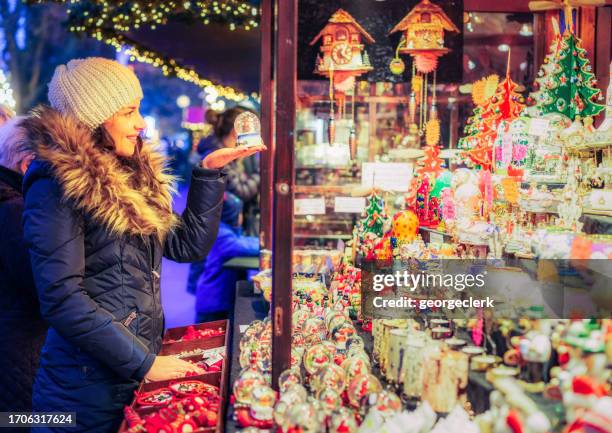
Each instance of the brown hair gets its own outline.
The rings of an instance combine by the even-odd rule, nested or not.
[[[133,187],[138,188],[142,187],[144,182],[151,183],[156,178],[150,165],[144,161],[141,154],[144,143],[141,137],[138,137],[133,156],[125,157],[117,155],[117,158],[124,168],[128,169],[132,173],[131,180],[133,183]],[[106,129],[102,125],[94,130],[92,135],[95,143],[103,150],[109,152],[115,152],[116,147],[113,139]],[[153,185],[146,185],[152,188]]]
[[[206,113],[205,118],[206,122],[212,125],[214,135],[221,139],[229,135],[233,130],[236,117],[243,112],[252,111],[244,107],[237,106],[220,113],[210,109]]]

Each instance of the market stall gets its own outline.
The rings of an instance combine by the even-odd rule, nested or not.
[[[242,285],[236,295],[232,340],[221,367],[220,400],[229,403],[225,425],[216,424],[217,431],[344,432],[610,432],[612,343],[610,267],[612,207],[612,91],[607,86],[610,71],[610,8],[570,2],[533,2],[534,14],[525,3],[494,12],[476,1],[366,2],[331,1],[316,8],[308,1],[262,1],[262,138],[270,145],[262,163],[262,241],[272,255],[263,254],[253,288]],[[463,290],[467,274],[473,281],[486,274],[483,292]],[[424,277],[406,289],[393,275],[418,273]],[[128,410],[133,431],[142,431],[144,420]],[[590,20],[603,38],[595,48]],[[446,268],[451,262],[464,277]],[[449,284],[440,279],[426,277],[452,276]],[[485,295],[496,307],[481,302]],[[402,301],[402,309],[389,305]]]

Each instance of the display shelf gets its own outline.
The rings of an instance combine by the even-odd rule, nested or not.
[[[610,219],[609,223],[612,223],[612,211],[600,210],[586,209],[588,210],[583,210],[583,215],[593,216],[597,216],[606,217]]]
[[[154,382],[141,382],[135,394],[145,393],[168,387],[173,384],[188,381],[200,381],[218,387],[219,391],[220,402],[216,426],[199,428],[193,433],[221,433],[225,431],[225,421],[227,405],[227,396],[229,385],[230,354],[228,350],[231,340],[229,324],[227,320],[216,321],[168,329],[164,335],[163,346],[160,355],[172,355],[196,349],[202,349],[223,348],[223,358],[221,371],[213,372],[207,372],[201,375],[184,377],[179,379]],[[203,338],[186,341],[178,341],[170,342],[170,340],[180,339],[185,333],[189,326],[202,330],[211,329],[223,329],[223,335],[207,338]],[[157,412],[160,408],[146,407],[140,407],[134,398],[130,406],[142,417]],[[124,419],[119,428],[119,433],[123,433],[128,431],[127,423]],[[194,356],[185,359],[194,360]]]
[[[452,239],[452,235],[446,232],[435,229],[428,227],[419,227],[419,230],[424,242],[431,242],[432,235],[437,236],[442,236],[443,242],[450,242]]]
[[[409,104],[409,96],[399,96],[383,95],[379,96],[361,95],[356,95],[355,98],[355,103],[372,103],[395,104]],[[330,100],[328,96],[318,96],[314,97],[307,97],[307,101],[310,103],[320,103],[329,104]]]
[[[266,317],[269,306],[263,298],[261,294],[254,294],[252,284],[246,281],[239,281],[236,286],[234,310],[232,311],[231,322],[231,348],[229,360],[229,391],[231,395],[232,390],[231,386],[238,377],[241,369],[239,361],[240,349],[241,327],[245,327],[255,320],[261,320]],[[226,412],[225,425],[225,432],[229,433],[233,433],[240,430],[233,418],[233,405],[229,405]]]
[[[293,237],[300,239],[309,239],[315,238],[319,239],[340,240],[347,240],[352,238],[352,235],[340,234],[326,234],[306,233],[295,233]]]
[[[349,193],[362,185],[358,184],[346,184],[344,185],[296,185],[294,188],[296,193],[321,194],[331,195],[332,194],[351,194]]]
[[[465,391],[468,400],[471,404],[475,414],[479,414],[483,413],[489,409],[489,395],[495,389],[492,383],[485,378],[485,373],[470,370],[468,377],[468,385]],[[561,432],[564,413],[562,402],[548,399],[541,393],[528,393],[529,396],[540,410],[549,418],[553,427],[551,433]],[[356,325],[359,335],[363,338],[367,353],[373,353],[373,338],[371,333],[364,332],[357,323]],[[373,365],[373,372],[381,381],[384,385],[385,382],[377,366]],[[415,409],[414,402],[404,402],[406,407],[410,410]]]
[[[585,233],[594,234],[605,234],[612,235],[612,216],[609,214],[605,216],[601,215],[587,213],[582,216],[581,220],[583,223],[583,229]]]

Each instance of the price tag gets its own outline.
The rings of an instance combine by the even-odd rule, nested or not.
[[[219,355],[223,355],[223,354],[225,350],[225,346],[220,346],[222,347],[218,347],[209,349],[202,351],[202,357],[205,359],[210,357]]]
[[[325,201],[323,197],[318,198],[298,199],[294,199],[294,215],[322,215],[326,213],[325,205]]]
[[[410,182],[413,176],[413,168],[412,164],[406,163],[382,163],[362,163],[362,186],[367,187],[375,187],[387,191],[407,192],[409,187]]]
[[[536,118],[532,118],[530,122],[529,131],[529,135],[544,137],[546,136],[549,130],[549,120],[547,119]]]
[[[248,330],[249,325],[239,325],[239,331],[241,334],[245,332],[246,330],[247,328]]]
[[[209,367],[223,360],[223,356],[219,353],[215,353],[210,356],[205,358],[204,360],[205,364]]]
[[[444,243],[444,236],[440,233],[430,232],[430,243]]]
[[[366,203],[365,197],[336,197],[334,203],[334,212],[339,213],[362,213],[365,208]]]

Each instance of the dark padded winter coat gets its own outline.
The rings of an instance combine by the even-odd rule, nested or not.
[[[211,247],[218,230],[225,180],[223,174],[216,170],[194,169],[185,212],[179,217],[172,212],[170,191],[172,178],[164,172],[163,157],[145,145],[138,156],[147,169],[135,172],[112,152],[100,149],[93,141],[90,131],[73,119],[46,107],[24,122],[37,158],[28,169],[24,181],[25,206],[24,215],[24,235],[29,246],[34,279],[38,291],[42,314],[50,326],[34,388],[33,409],[43,411],[77,411],[78,431],[97,432],[114,431],[121,418],[123,405],[129,403],[136,384],[145,376],[161,346],[164,324],[160,293],[161,255],[181,263],[202,259]]]
[[[0,355],[0,412],[19,411],[31,412],[32,388],[35,374],[38,368],[40,352],[45,338],[47,327],[41,317],[27,249],[23,237],[21,222],[24,202],[21,191],[23,176],[0,165]]]

